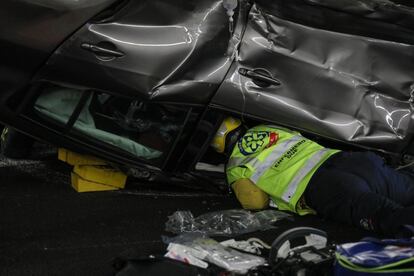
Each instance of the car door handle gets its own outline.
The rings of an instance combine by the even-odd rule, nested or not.
[[[252,79],[255,84],[261,87],[267,87],[271,85],[279,86],[281,84],[280,80],[277,79],[271,76],[271,75],[267,70],[261,69],[257,69],[251,70],[244,68],[239,68],[238,73],[239,71],[239,74],[249,78]]]
[[[115,49],[111,49],[98,45],[87,43],[82,43],[81,46],[82,49],[92,52],[98,56],[115,57],[121,57],[125,55],[124,53],[120,51]]]

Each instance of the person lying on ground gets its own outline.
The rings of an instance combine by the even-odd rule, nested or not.
[[[381,157],[371,152],[351,152],[326,148],[304,137],[298,132],[276,126],[260,125],[246,131],[237,119],[227,117],[222,124],[211,145],[219,152],[226,152],[230,155],[226,168],[227,179],[243,208],[257,210],[266,208],[271,204],[282,210],[290,211],[301,215],[316,214],[326,219],[349,224],[387,236],[399,237],[412,235],[414,227],[414,177],[387,166]]]

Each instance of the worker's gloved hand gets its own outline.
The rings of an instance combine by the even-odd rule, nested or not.
[[[267,208],[269,204],[269,196],[255,185],[253,182],[248,179],[240,179],[231,184],[237,198],[241,204],[243,208],[247,209],[256,210]]]

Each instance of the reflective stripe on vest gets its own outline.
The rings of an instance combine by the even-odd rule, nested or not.
[[[241,166],[250,163],[254,167],[256,167],[258,161],[259,162],[261,161],[255,157],[231,157],[228,162],[227,164],[227,168],[233,168],[231,167]],[[303,136],[297,135],[296,135],[285,141],[280,143],[277,147],[283,146],[282,147],[286,148],[285,144],[287,144],[292,143],[292,139],[294,140],[293,142],[297,141]]]
[[[239,166],[242,166],[246,164],[251,163],[252,166],[255,167],[256,162],[261,162],[255,157],[230,157],[227,163],[227,169]],[[294,135],[296,136],[293,136],[287,140],[283,142],[278,145],[279,146],[283,144],[288,143],[292,139],[296,139],[295,141],[297,141],[297,138],[295,137],[303,137],[299,135]]]
[[[290,198],[294,195],[297,189],[299,184],[308,173],[320,162],[325,154],[325,153],[329,152],[329,149],[322,149],[313,154],[312,157],[308,159],[306,163],[297,173],[293,179],[289,184],[285,192],[283,193],[282,198],[284,201],[289,202]]]
[[[298,135],[296,135],[287,140],[282,142],[274,148],[274,149],[267,157],[263,162],[260,162],[256,157],[251,164],[255,169],[254,173],[250,178],[255,184],[258,180],[273,163],[278,159],[289,149],[295,144],[301,140],[305,140],[302,136]]]

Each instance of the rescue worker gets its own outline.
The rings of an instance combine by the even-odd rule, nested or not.
[[[414,177],[395,170],[385,164],[382,158],[371,152],[347,152],[324,147],[304,137],[300,133],[276,126],[259,125],[244,132],[240,120],[228,118],[223,121],[211,145],[219,152],[226,153],[230,156],[226,168],[227,179],[243,208],[258,210],[274,204],[281,210],[291,211],[300,215],[317,214],[325,218],[361,227],[382,234],[396,236],[406,235],[407,230],[413,230],[414,220]],[[410,237],[413,232],[408,232]]]

